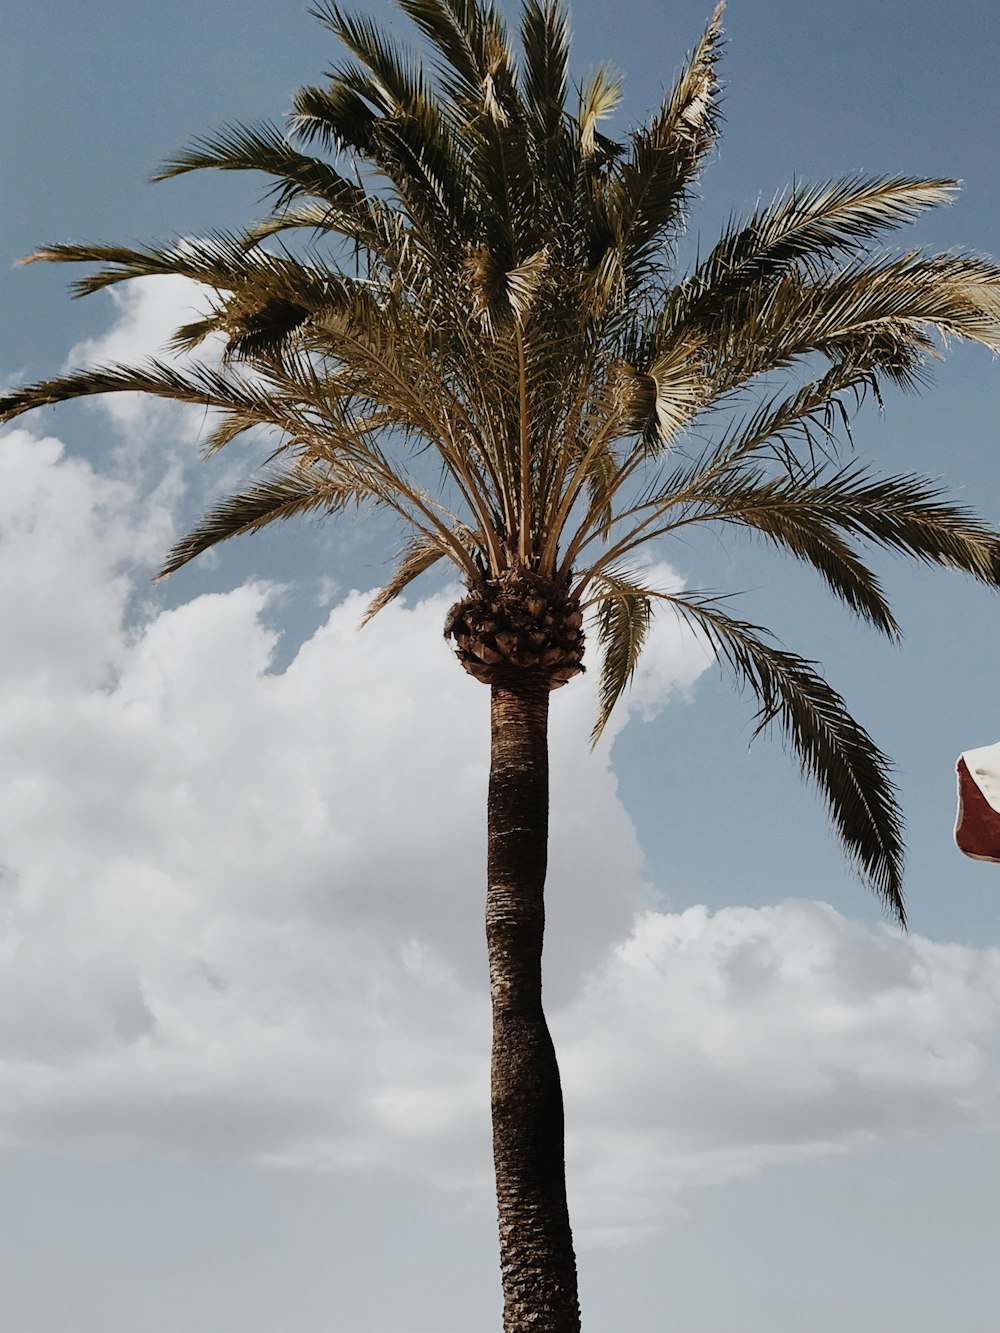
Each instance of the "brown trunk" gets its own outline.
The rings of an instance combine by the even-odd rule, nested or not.
[[[507,670],[492,685],[492,755],[488,815],[488,887],[486,921],[493,1011],[492,1114],[504,1304],[504,1333],[578,1333],[580,1326],[575,1262],[565,1191],[563,1099],[555,1053],[542,1009],[541,972],[548,823],[548,771],[547,726],[549,686],[543,672]]]

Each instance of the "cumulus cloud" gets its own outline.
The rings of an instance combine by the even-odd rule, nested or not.
[[[17,648],[0,663],[4,960],[0,975],[0,1099],[6,1143],[321,1167],[387,1165],[418,1170],[445,1187],[488,1184],[487,1003],[481,926],[486,737],[485,692],[455,668],[439,632],[449,593],[390,607],[359,635],[364,596],[348,594],[280,672],[271,667],[277,637],[266,616],[277,591],[255,583],[150,614],[138,628],[122,628],[130,584],[124,566],[161,536],[127,486],[63,455],[58,443],[15,430],[2,440],[4,554],[0,614],[18,626]],[[594,684],[554,696],[550,1001],[566,1079],[574,1205],[585,1230],[607,1240],[656,1223],[678,1189],[906,1134],[986,1125],[996,1116],[996,1073],[987,1055],[1000,1018],[1000,959],[985,953],[862,929],[820,904],[662,914],[651,910],[636,836],[616,793],[611,744],[586,752]],[[643,712],[690,688],[706,663],[702,647],[669,621],[660,622],[637,696]]]
[[[8,681],[13,677],[32,690],[43,691],[52,677],[94,683],[114,661],[125,600],[131,588],[124,568],[157,558],[172,528],[171,512],[160,496],[145,497],[140,505],[132,488],[116,477],[98,475],[87,461],[65,457],[62,443],[53,437],[40,438],[22,428],[5,432],[0,459],[0,597],[3,608],[4,648],[0,670]]]
[[[853,1151],[893,1138],[996,1127],[1000,1108],[1000,1079],[991,1048],[1000,1030],[1000,949],[969,949],[855,924],[824,903],[791,901],[764,909],[728,908],[713,914],[699,906],[678,914],[644,913],[554,1024],[564,1055],[566,1094],[579,1115],[570,1142],[570,1170],[580,1214],[596,1239],[618,1239],[661,1220],[672,1196],[687,1186],[751,1177],[767,1167]]]

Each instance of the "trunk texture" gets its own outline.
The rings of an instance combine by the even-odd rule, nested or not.
[[[492,1108],[505,1333],[577,1333],[580,1327],[576,1272],[565,1190],[563,1103],[556,1056],[542,1008],[541,972],[548,823],[548,761],[547,730],[549,683],[543,671],[507,670],[492,685],[492,754],[488,815],[488,887],[486,919],[493,1015]]]

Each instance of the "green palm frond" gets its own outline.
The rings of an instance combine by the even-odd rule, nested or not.
[[[300,205],[287,207],[255,222],[248,228],[247,238],[255,244],[284,231],[299,229],[310,229],[319,237],[338,233],[351,234],[351,219],[340,210],[319,201],[309,201]]]
[[[510,41],[503,19],[493,5],[472,0],[397,0],[398,5],[413,21],[439,52],[440,58],[438,70],[444,90],[458,104],[483,109],[490,95],[498,101],[505,115],[509,116],[517,110],[516,74]]]
[[[481,64],[481,41],[477,41],[471,24],[468,5],[447,4],[447,0],[399,0],[399,6],[412,20],[439,52],[441,75],[450,94],[460,100],[478,98],[483,90],[483,68]]]
[[[936,566],[959,570],[994,588],[1000,575],[1000,536],[966,507],[944,500],[939,484],[925,477],[903,474],[880,477],[855,464],[837,470],[824,467],[769,476],[759,468],[724,463],[720,468],[691,466],[674,469],[652,493],[609,520],[626,532],[609,556],[616,559],[688,525],[709,522],[745,527],[815,568],[839,598],[876,628],[896,639],[900,632],[875,575],[851,544],[856,540]],[[605,553],[593,567],[599,572],[610,558]]]
[[[749,283],[716,311],[703,311],[676,329],[704,338],[710,353],[706,360],[717,394],[736,391],[757,377],[788,368],[816,352],[826,356],[835,366],[847,358],[892,376],[922,365],[934,350],[932,334],[978,342],[993,351],[1000,351],[1000,268],[988,260],[959,253],[930,255],[913,252],[901,256],[851,262],[826,275],[808,279],[791,270],[774,282]]]
[[[307,147],[318,142],[329,151],[369,154],[374,144],[373,129],[378,115],[358,91],[340,78],[334,80],[325,88],[306,86],[297,90],[293,96],[292,110],[288,117],[289,133]]]
[[[989,585],[994,585],[1000,568],[1000,537],[968,508],[945,500],[940,485],[931,479],[911,474],[878,476],[855,463],[840,469],[818,468],[813,474],[768,479],[760,471],[740,470],[709,478],[704,486],[677,472],[656,501],[666,509],[679,505],[690,506],[678,525],[700,521],[745,524],[794,550],[795,532],[808,544],[814,524],[820,540],[837,531],[931,565],[959,570]],[[787,520],[790,529],[786,535],[781,525]]]
[[[939,482],[915,475],[874,476],[862,468],[849,468],[817,481],[810,500],[838,526],[890,551],[909,556],[927,564],[959,570],[988,585],[996,586],[1000,563],[1000,536],[968,508],[945,500]]]
[[[736,419],[719,437],[705,448],[692,475],[763,456],[776,460],[790,476],[815,469],[819,459],[832,458],[840,451],[844,439],[851,441],[851,417],[873,393],[880,402],[877,374],[881,352],[866,346],[836,365],[819,379],[807,382],[790,394],[765,398],[749,413]],[[662,493],[667,494],[670,487],[665,483]]]
[[[957,251],[928,255],[918,250],[900,256],[868,262],[856,261],[838,273],[801,285],[799,298],[803,325],[814,346],[836,352],[842,339],[850,337],[864,327],[884,323],[930,325],[942,334],[980,342],[994,352],[1000,350],[1000,268],[993,261]]]
[[[85,295],[131,278],[170,274],[187,277],[215,295],[213,312],[179,328],[172,341],[174,348],[189,349],[215,331],[227,337],[230,354],[240,356],[267,355],[281,349],[307,320],[353,309],[369,292],[365,283],[315,261],[305,265],[286,254],[272,254],[261,248],[250,249],[246,241],[221,234],[200,240],[182,240],[172,247],[137,249],[108,246],[52,246],[39,251],[34,258],[63,262],[95,262],[105,266],[73,284],[75,295]]]
[[[755,736],[776,721],[797,755],[804,775],[815,782],[826,802],[844,849],[900,924],[905,925],[905,910],[902,893],[903,826],[889,761],[864,728],[850,715],[841,696],[818,674],[813,663],[774,646],[760,627],[737,620],[722,611],[717,601],[676,594],[657,595],[706,637],[720,657],[730,666],[740,683],[750,687],[760,703]]]
[[[471,186],[464,164],[455,153],[444,126],[425,104],[400,115],[383,119],[376,127],[372,156],[391,181],[413,224],[428,245],[448,251],[473,238],[474,230],[469,210]]]
[[[432,92],[425,73],[416,61],[398,48],[372,19],[349,14],[332,0],[323,0],[313,12],[360,62],[342,64],[333,71],[333,80],[326,95],[309,95],[306,106],[297,106],[294,127],[325,127],[331,134],[337,110],[360,129],[364,142],[355,143],[390,180],[413,220],[439,243],[456,227],[461,230],[471,184],[455,146],[451,122]],[[381,113],[367,122],[358,113],[357,97]],[[320,112],[320,119],[303,119],[303,112],[314,117]],[[337,137],[346,142],[343,124]]]
[[[649,631],[653,594],[640,583],[631,571],[607,570],[595,580],[596,588],[593,599],[597,606],[598,642],[603,656],[599,688],[599,711],[591,735],[591,745],[597,743],[617,702],[633,678],[641,651]]]

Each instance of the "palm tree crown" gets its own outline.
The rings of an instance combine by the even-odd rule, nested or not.
[[[262,172],[273,180],[268,215],[246,231],[160,246],[51,245],[31,258],[98,265],[75,285],[81,295],[141,275],[185,274],[210,294],[208,313],[176,331],[174,349],[191,349],[211,337],[225,341],[218,362],[93,367],[17,391],[0,402],[4,416],[82,395],[134,390],[217,409],[208,452],[259,426],[278,436],[269,468],[209,512],[168,555],[167,574],[218,542],[291,516],[372,504],[406,519],[412,535],[370,615],[441,559],[454,563],[469,590],[446,624],[463,666],[484,682],[513,670],[541,673],[551,689],[582,669],[584,613],[591,613],[602,655],[598,734],[634,671],[654,608],[671,610],[694,624],[759,699],[759,727],[777,720],[825,797],[847,852],[901,921],[901,825],[885,758],[812,665],[709,598],[646,586],[641,555],[646,545],[703,522],[743,527],[814,567],[837,597],[890,637],[898,626],[861,548],[877,546],[1000,582],[1000,538],[920,476],[878,476],[837,454],[853,410],[887,384],[916,386],[940,338],[972,339],[1000,352],[1000,269],[973,254],[875,251],[880,236],[952,197],[952,181],[852,176],[791,190],[727,228],[713,249],[685,275],[675,272],[674,253],[698,175],[721,129],[715,68],[722,34],[720,4],[668,96],[646,123],[619,141],[598,128],[620,100],[620,78],[603,67],[570,98],[568,19],[557,3],[523,0],[518,53],[497,10],[484,0],[397,0],[424,37],[429,64],[400,49],[374,22],[322,0],[315,13],[347,50],[325,84],[298,91],[287,130],[238,124],[201,140],[161,169],[160,178],[203,168]]]

